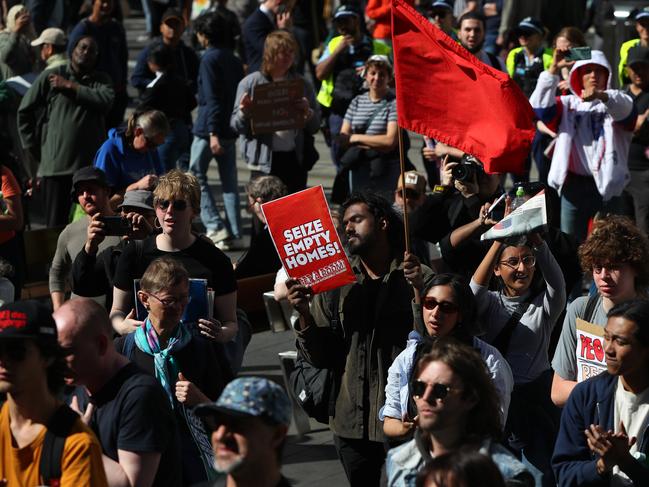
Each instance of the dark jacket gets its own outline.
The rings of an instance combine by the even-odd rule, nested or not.
[[[347,438],[358,439],[366,438],[372,441],[384,441],[382,423],[378,418],[378,412],[384,403],[388,369],[399,353],[405,348],[408,334],[412,328],[413,318],[411,305],[413,290],[404,277],[402,262],[396,259],[391,262],[389,272],[379,280],[374,281],[366,276],[362,269],[362,263],[358,257],[351,257],[351,263],[358,282],[341,287],[338,310],[339,320],[343,334],[333,333],[330,326],[332,292],[317,294],[311,305],[311,313],[316,324],[297,332],[297,343],[310,363],[317,367],[333,368],[339,376],[337,382],[341,385],[336,401],[334,417],[330,418],[330,426],[334,434]],[[425,284],[431,280],[433,274],[427,267],[423,266]]]
[[[198,74],[199,64],[199,59],[195,51],[180,41],[177,47],[173,49],[174,61],[174,67],[173,72],[183,79],[187,81],[191,91],[195,94],[197,89],[196,82]],[[147,62],[150,50],[155,46],[162,44],[162,39],[158,38],[154,40],[139,53],[131,78],[131,85],[136,88],[141,92],[145,90],[148,84],[154,79],[155,75],[148,67]]]
[[[152,87],[145,89],[140,99],[140,103],[149,108],[162,111],[170,121],[177,119],[181,120],[188,124],[191,124],[191,112],[197,105],[195,95],[187,81],[174,72],[165,72]]]
[[[125,92],[127,83],[127,73],[128,51],[126,40],[125,30],[121,23],[113,19],[102,25],[98,25],[91,22],[87,19],[83,19],[70,33],[68,44],[68,56],[71,60],[72,49],[80,39],[85,36],[89,36],[93,37],[97,44],[99,54],[96,69],[109,75],[113,83],[116,92]]]
[[[243,77],[243,66],[231,49],[208,47],[201,59],[198,78],[198,112],[193,132],[198,137],[208,137],[210,133],[215,133],[219,138],[228,139],[235,139],[237,135],[230,126],[231,111],[234,104],[238,85]]]
[[[591,424],[599,425],[605,430],[615,430],[614,421],[614,413],[615,395],[618,377],[604,372],[602,374],[578,384],[573,390],[562,413],[560,430],[555,447],[552,463],[558,484],[562,487],[575,486],[610,486],[610,475],[601,476],[597,473],[596,466],[598,456],[589,450],[584,432]],[[635,487],[649,486],[649,468],[635,461],[633,474],[626,472],[634,483]],[[638,446],[638,450],[646,454],[649,452],[649,426],[644,432],[642,444]]]
[[[35,81],[22,99],[18,112],[18,126],[23,147],[33,152],[40,147],[41,151],[39,175],[48,177],[73,174],[79,168],[91,164],[96,152],[106,138],[105,117],[113,103],[114,93],[110,80],[106,74],[96,71],[78,78],[67,64],[43,72]],[[52,90],[48,79],[49,74],[58,74],[79,84],[78,92]],[[43,113],[42,124],[40,117]]]
[[[271,237],[269,230],[266,228],[252,237],[249,250],[238,260],[235,270],[235,278],[240,279],[263,275],[271,273],[276,273],[282,266],[281,262]]]
[[[264,12],[257,8],[246,20],[242,27],[242,34],[248,67],[248,73],[252,73],[259,70],[261,66],[265,39],[269,33],[276,29],[275,25]]]

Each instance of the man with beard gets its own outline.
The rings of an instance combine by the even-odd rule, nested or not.
[[[647,460],[649,444],[649,303],[645,300],[632,300],[618,304],[609,311],[607,324],[604,330],[604,348],[607,370],[577,385],[570,395],[562,415],[560,431],[557,440],[552,461],[556,476],[559,485],[620,486],[645,486],[649,477],[649,467]]]
[[[205,403],[197,405],[194,412],[203,419],[206,431],[210,432],[215,461],[214,466],[217,471],[228,475],[225,484],[229,487],[290,487],[289,481],[281,475],[281,456],[291,418],[291,405],[286,392],[277,384],[265,378],[257,377],[240,377],[230,382],[215,403]]]
[[[482,62],[490,66],[503,72],[506,72],[505,64],[501,58],[483,50],[485,38],[485,19],[481,14],[473,12],[468,12],[461,16],[458,23],[458,36],[460,44]]]
[[[305,359],[315,367],[330,369],[334,372],[336,387],[335,413],[330,417],[329,424],[334,434],[334,442],[347,476],[352,486],[377,485],[385,455],[382,423],[378,418],[378,411],[384,404],[388,369],[393,359],[405,348],[407,336],[412,328],[413,320],[411,305],[414,293],[413,287],[419,289],[433,276],[429,268],[422,266],[423,278],[414,279],[420,263],[413,255],[404,254],[403,223],[389,202],[374,193],[355,193],[343,205],[343,227],[347,238],[351,264],[358,281],[329,292],[314,295],[310,288],[303,286],[296,280],[287,280],[289,300],[300,315],[295,327],[298,345]],[[344,333],[335,332],[330,325],[333,321],[337,322]]]
[[[76,170],[89,164],[106,136],[105,117],[113,102],[114,94],[110,80],[105,74],[95,70],[98,53],[97,45],[93,38],[85,36],[79,39],[73,49],[71,59],[68,64],[44,71],[35,81],[22,99],[18,112],[18,126],[22,144],[40,163],[38,172],[42,179],[46,217],[46,226],[51,227],[67,224],[69,216],[72,176]]]
[[[514,455],[496,441],[500,435],[501,431],[498,397],[483,360],[475,350],[451,338],[446,337],[437,340],[429,353],[425,354],[416,364],[409,387],[416,406],[418,427],[412,440],[389,451],[386,463],[387,486],[414,486],[417,473],[434,458],[459,450],[479,452],[491,458],[500,471],[508,486],[534,486],[534,478]]]
[[[68,280],[73,261],[86,243],[90,221],[95,221],[101,216],[115,216],[110,204],[110,191],[103,170],[92,166],[79,169],[74,175],[70,197],[79,204],[87,216],[79,219],[67,225],[59,235],[56,252],[51,265],[49,276],[49,287],[54,310],[58,309],[65,301],[66,281]],[[101,251],[107,248],[118,244],[121,238],[117,236],[108,236],[101,242],[96,250]],[[91,232],[103,231],[103,223],[97,221],[91,228]]]

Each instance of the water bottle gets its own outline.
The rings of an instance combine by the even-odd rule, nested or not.
[[[525,191],[523,186],[519,186],[516,191],[515,196],[512,202],[511,203],[511,210],[512,212],[523,204],[525,203]]]

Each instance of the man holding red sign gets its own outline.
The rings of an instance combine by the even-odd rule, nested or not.
[[[308,361],[316,367],[334,370],[340,387],[336,394],[335,414],[328,423],[334,434],[334,442],[351,486],[378,485],[381,468],[385,458],[383,429],[377,413],[384,403],[388,369],[394,357],[405,347],[407,336],[413,325],[411,306],[415,288],[420,289],[432,276],[432,271],[422,265],[423,279],[415,280],[421,266],[415,257],[407,254],[404,261],[404,238],[403,223],[387,200],[373,193],[359,193],[352,196],[343,206],[343,226],[356,282],[328,292],[314,295],[313,290],[294,279],[287,281],[289,300],[300,316],[295,328],[298,344]],[[334,333],[330,325],[335,319],[344,333]]]

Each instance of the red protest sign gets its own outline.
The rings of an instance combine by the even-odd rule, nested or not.
[[[289,277],[299,280],[303,285],[311,287],[315,293],[324,292],[356,281],[356,279],[343,249],[330,214],[322,186],[318,186],[298,192],[262,205],[262,209],[278,254]]]

